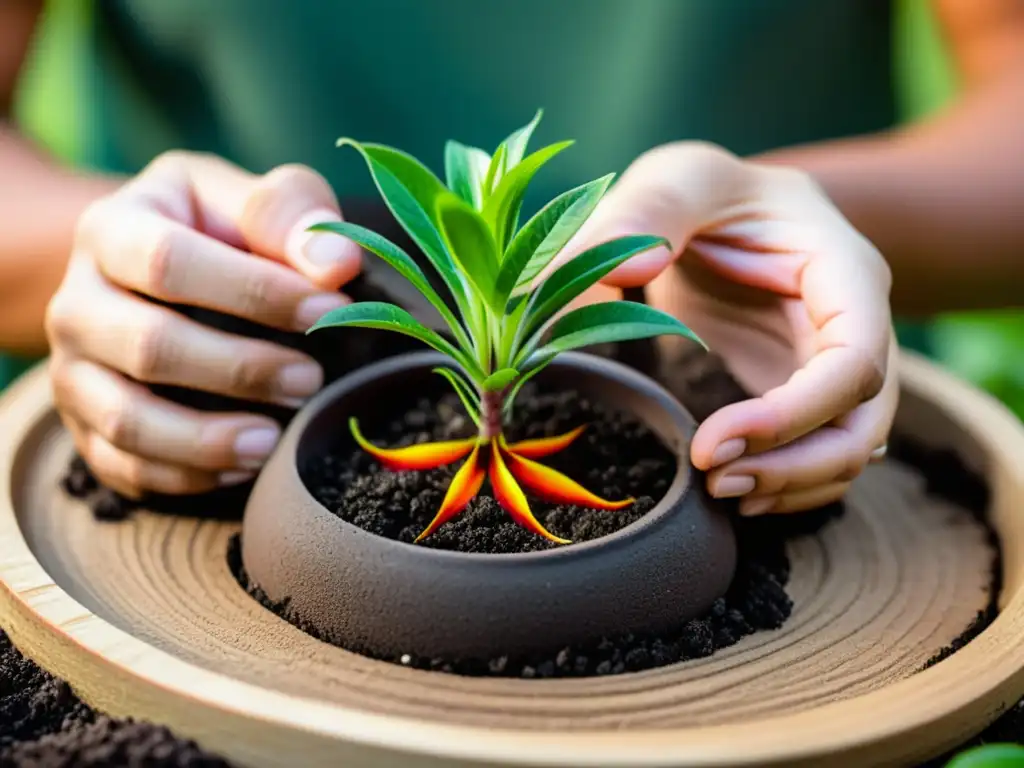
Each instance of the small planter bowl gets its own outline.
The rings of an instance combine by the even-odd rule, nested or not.
[[[339,440],[352,441],[346,423],[353,414],[366,424],[389,416],[398,402],[436,390],[440,379],[430,370],[446,360],[435,352],[405,354],[363,368],[332,384],[297,415],[257,481],[245,511],[241,553],[248,576],[274,601],[288,600],[293,616],[312,625],[322,637],[354,650],[395,658],[407,653],[425,657],[486,659],[553,649],[626,633],[660,633],[701,614],[728,589],[736,566],[736,545],[730,520],[712,505],[687,457],[696,422],[670,394],[646,376],[613,361],[582,353],[564,353],[536,378],[548,384],[575,391],[604,405],[629,413],[647,425],[678,458],[678,471],[665,495],[645,517],[609,536],[549,550],[519,554],[474,554],[437,550],[384,538],[343,521],[320,504],[307,489],[299,473],[310,457],[331,449]]]

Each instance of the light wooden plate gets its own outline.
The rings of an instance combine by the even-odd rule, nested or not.
[[[902,429],[934,444],[954,447],[991,481],[992,517],[1004,547],[1004,587],[999,618],[967,647],[924,672],[922,664],[961,632],[988,600],[990,557],[983,530],[964,511],[925,495],[919,478],[896,463],[874,466],[855,484],[844,519],[791,545],[793,615],[781,630],[753,635],[710,658],[637,674],[579,680],[530,681],[458,678],[377,663],[316,641],[257,605],[233,582],[224,554],[237,525],[141,513],[122,523],[97,523],[80,504],[64,497],[55,486],[72,448],[52,408],[45,373],[37,369],[0,399],[0,621],[24,653],[71,683],[83,698],[103,711],[161,722],[246,766],[602,766],[905,765],[950,748],[975,733],[1024,692],[1024,427],[997,403],[918,358],[905,354],[901,366],[905,392],[898,419]]]

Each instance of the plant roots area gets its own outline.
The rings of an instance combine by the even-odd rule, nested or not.
[[[571,677],[618,674],[707,656],[751,633],[782,626],[793,607],[785,589],[789,573],[786,540],[811,533],[843,512],[839,504],[804,514],[737,520],[740,566],[729,592],[704,615],[660,637],[627,636],[600,639],[585,647],[562,647],[530,658],[460,659],[415,658],[407,654],[387,661],[445,673],[526,678]],[[0,633],[0,768],[11,766],[219,766],[228,764],[158,726],[111,719],[90,709],[65,685],[26,660]],[[518,420],[528,431],[509,434],[516,439],[561,433],[587,422],[588,428],[573,447],[548,462],[605,498],[636,497],[632,507],[615,512],[587,510],[569,506],[536,504],[535,515],[552,532],[578,542],[605,536],[636,520],[652,508],[671,481],[675,469],[671,456],[643,426],[570,393],[533,391],[520,398]],[[350,445],[302,468],[309,489],[336,515],[379,535],[410,542],[432,518],[456,466],[419,473],[387,473]],[[556,546],[516,526],[485,491],[457,518],[418,545],[477,552],[522,552]],[[663,367],[661,378],[699,420],[744,394],[717,360],[701,355]],[[931,492],[959,503],[981,517],[987,503],[987,488],[950,454],[929,452],[909,441],[893,440],[892,457],[917,467],[926,475]],[[366,436],[386,446],[466,435],[468,427],[452,399],[418,401]],[[110,520],[130,515],[135,504],[99,486],[78,459],[72,463],[61,484],[68,493],[87,500],[97,517]],[[245,575],[236,538],[228,554],[230,566],[243,587],[269,609],[330,643],[290,610],[287,602],[273,603]],[[1021,701],[972,743],[1024,740],[1024,705]],[[240,517],[246,492],[233,490],[187,505],[191,513]],[[931,664],[960,648],[994,619],[994,604]],[[174,514],[182,508],[182,501],[149,499],[146,506]],[[993,568],[993,595],[997,594],[999,562]]]

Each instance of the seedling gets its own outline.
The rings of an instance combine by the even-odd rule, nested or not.
[[[668,243],[662,238],[644,234],[622,237],[595,246],[554,268],[553,261],[594,210],[613,178],[611,174],[558,195],[520,228],[519,218],[527,185],[540,168],[574,142],[564,141],[526,154],[527,145],[541,117],[540,111],[530,123],[505,139],[493,154],[449,140],[445,148],[446,185],[415,158],[389,147],[340,138],[338,146],[351,146],[361,154],[388,208],[438,273],[452,300],[446,304],[408,253],[375,232],[351,223],[323,222],[310,229],[348,237],[389,264],[429,300],[452,332],[449,339],[427,328],[399,306],[378,302],[355,303],[327,313],[310,330],[349,326],[392,330],[415,338],[449,357],[452,364],[434,370],[449,381],[479,431],[471,438],[384,450],[371,444],[362,435],[355,417],[349,423],[356,442],[386,468],[399,471],[432,469],[467,458],[454,477],[432,522],[416,539],[420,542],[465,508],[488,476],[496,499],[518,524],[554,542],[569,543],[547,531],[533,515],[523,488],[542,500],[603,509],[622,509],[634,501],[599,498],[568,477],[535,461],[567,448],[583,431],[582,426],[558,437],[507,443],[503,431],[512,415],[513,402],[525,383],[564,351],[591,345],[674,334],[700,341],[686,326],[671,316],[640,303],[618,301],[587,305],[562,313],[568,304],[631,257]]]

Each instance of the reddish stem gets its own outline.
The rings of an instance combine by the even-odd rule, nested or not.
[[[481,399],[480,428],[480,435],[483,440],[488,441],[499,436],[502,432],[502,413],[505,393],[500,391],[484,392]]]

